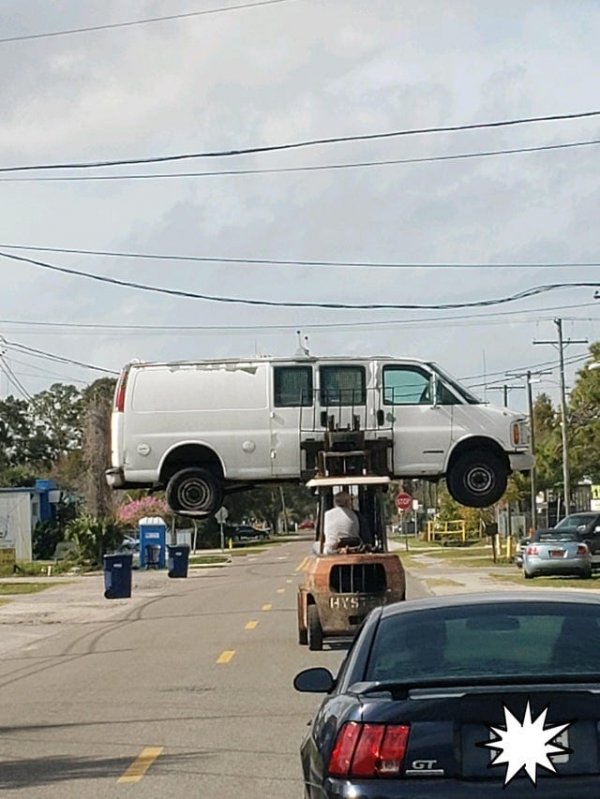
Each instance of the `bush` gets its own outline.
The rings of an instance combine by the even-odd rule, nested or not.
[[[125,529],[122,524],[112,518],[97,518],[87,515],[82,515],[70,522],[67,527],[67,539],[76,545],[80,562],[92,566],[101,566],[104,554],[116,550],[122,542]]]

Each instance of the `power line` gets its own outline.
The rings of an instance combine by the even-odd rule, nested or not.
[[[0,257],[31,265],[54,272],[83,278],[110,285],[114,285],[157,294],[189,299],[196,299],[223,304],[238,304],[259,307],[322,308],[326,309],[371,310],[446,310],[479,307],[487,307],[514,302],[558,290],[577,288],[600,288],[600,282],[592,282],[584,281],[568,283],[556,283],[533,287],[505,297],[467,302],[441,303],[355,303],[303,301],[283,301],[249,298],[237,298],[159,287],[96,274],[50,264],[40,261],[0,251]]]
[[[56,37],[62,36],[130,27],[197,17],[238,10],[284,3],[291,0],[260,0],[262,1],[245,3],[240,5],[219,7],[213,9],[146,18],[121,22],[67,29],[63,30],[13,36],[0,38],[0,44]]]
[[[138,333],[146,335],[151,333],[162,334],[169,332],[180,334],[188,333],[192,334],[217,332],[222,333],[233,333],[265,331],[270,332],[303,329],[336,329],[364,327],[375,328],[382,328],[390,326],[408,328],[420,327],[424,324],[443,324],[450,322],[457,326],[473,324],[477,326],[482,325],[504,324],[506,317],[521,316],[525,314],[550,314],[567,309],[590,307],[598,307],[596,302],[564,305],[480,314],[468,314],[407,319],[399,319],[335,322],[321,322],[311,323],[297,322],[293,324],[272,324],[210,325],[116,324],[96,322],[54,322],[35,320],[0,319],[0,324],[5,327],[11,325],[34,328],[50,328],[69,333],[73,330],[86,331],[95,335],[100,331],[108,331]],[[600,319],[589,317],[562,317],[572,321],[583,321],[600,322]],[[540,315],[525,322],[533,324],[553,318],[553,316]]]
[[[7,350],[13,350],[36,357],[53,361],[60,363],[64,363],[78,366],[88,369],[108,374],[118,374],[118,371],[113,370],[80,361],[51,353],[46,351],[24,345],[17,342],[10,341],[3,337],[0,337],[0,342]]]
[[[486,264],[482,263],[454,262],[392,262],[280,259],[182,255],[172,254],[142,253],[121,251],[18,245],[0,243],[0,248],[9,250],[71,254],[119,258],[177,261],[199,263],[222,263],[248,265],[321,267],[411,269],[470,269],[515,268],[519,269],[540,268],[600,267],[600,262],[544,262],[531,263],[519,262]]]
[[[105,167],[170,162],[203,158],[226,157],[297,149],[323,145],[363,141],[382,140],[416,135],[496,128],[541,122],[588,118],[600,115],[600,111],[594,110],[580,113],[521,118],[499,121],[399,130],[389,132],[328,137],[271,145],[213,151],[205,151],[159,156],[77,162],[0,167],[0,173],[45,170],[101,168]]]
[[[600,144],[600,140],[596,139],[549,145],[487,151],[478,151],[459,154],[423,157],[329,164],[292,167],[266,168],[251,168],[247,169],[185,172],[114,175],[87,175],[44,177],[0,177],[0,182],[68,182],[91,181],[115,181],[224,176],[245,175],[295,173],[377,167],[392,165],[402,165],[437,162],[478,158],[511,154],[539,152],[581,147]]]

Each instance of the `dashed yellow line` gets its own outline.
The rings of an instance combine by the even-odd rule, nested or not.
[[[285,592],[286,588],[279,588],[281,589],[277,589],[277,593],[280,594],[286,593]]]
[[[226,664],[231,661],[235,654],[235,650],[224,650],[216,661],[217,664]]]
[[[310,558],[307,555],[301,562],[296,569],[296,573],[297,572],[303,571],[306,567]]]
[[[272,608],[272,604],[264,604],[261,609],[263,611],[270,611]]]
[[[287,579],[286,582],[288,584],[292,584],[293,582],[293,580],[291,579]]]
[[[255,630],[259,623],[259,621],[255,620],[251,620],[253,621],[249,621],[245,626],[245,630]]]
[[[135,783],[140,782],[151,766],[162,753],[164,748],[162,747],[148,747],[143,749],[140,754],[117,781],[119,783]]]

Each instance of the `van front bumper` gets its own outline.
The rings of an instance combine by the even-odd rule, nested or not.
[[[521,452],[519,453],[510,453],[508,454],[510,466],[512,472],[527,472],[532,470],[535,464],[535,460],[532,454],[528,452]]]
[[[122,488],[125,484],[124,474],[120,468],[112,468],[105,471],[105,478],[109,486],[114,489]]]

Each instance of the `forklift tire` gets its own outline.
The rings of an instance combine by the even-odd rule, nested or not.
[[[323,632],[316,605],[310,605],[307,610],[307,616],[308,628],[307,632],[308,636],[308,642],[309,650],[314,651],[320,651],[323,647]]]
[[[305,629],[299,627],[298,630],[298,642],[299,644],[304,646],[308,644],[308,631]]]

